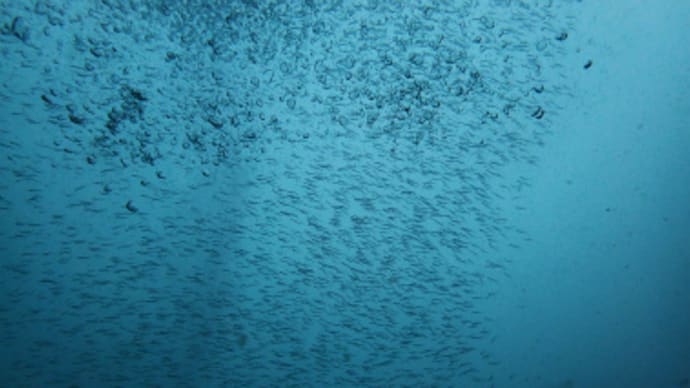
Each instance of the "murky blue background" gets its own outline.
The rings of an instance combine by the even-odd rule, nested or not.
[[[690,55],[686,42],[690,29],[688,2],[546,1],[427,1],[411,3],[374,1],[83,1],[0,1],[0,385],[10,387],[197,386],[690,387],[690,122]]]

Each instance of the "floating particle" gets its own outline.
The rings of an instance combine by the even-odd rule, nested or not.
[[[138,208],[134,206],[131,200],[130,200],[126,203],[125,207],[129,212],[134,213],[138,212]]]

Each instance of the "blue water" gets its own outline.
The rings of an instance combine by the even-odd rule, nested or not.
[[[400,387],[689,387],[690,381],[690,100],[689,2],[669,0],[657,2],[476,0],[400,2],[364,1],[45,0],[0,2],[0,387]]]

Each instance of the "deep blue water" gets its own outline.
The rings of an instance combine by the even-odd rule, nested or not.
[[[269,387],[690,387],[690,50],[690,4],[682,1],[639,2],[554,0],[358,1],[45,0],[0,1],[0,387]]]

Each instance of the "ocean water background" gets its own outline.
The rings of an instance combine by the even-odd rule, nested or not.
[[[409,3],[373,1],[0,1],[0,386],[318,386],[581,387],[690,387],[690,98],[689,3],[682,1],[432,1]]]

